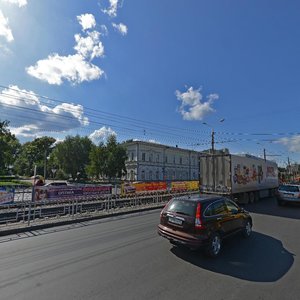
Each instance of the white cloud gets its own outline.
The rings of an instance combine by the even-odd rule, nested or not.
[[[94,131],[94,132],[89,135],[89,137],[95,144],[99,144],[99,142],[105,142],[109,136],[113,135],[117,135],[115,131],[114,131],[109,127],[107,128],[104,126],[99,129]]]
[[[110,6],[108,9],[103,9],[102,11],[107,14],[111,17],[116,17],[117,15],[117,11],[118,7],[120,4],[119,5],[119,0],[109,0]]]
[[[125,35],[127,34],[128,30],[127,26],[126,25],[121,23],[117,24],[116,23],[112,23],[112,26],[118,31],[119,31],[120,34],[124,36]]]
[[[100,33],[101,31],[101,35],[106,36],[108,35],[108,30],[106,26],[107,25],[101,25],[100,28],[101,28]]]
[[[1,10],[0,11],[0,36],[3,36],[7,41],[8,42],[12,42],[14,39],[13,35],[8,23],[8,19],[4,16]]]
[[[84,81],[90,81],[98,79],[104,75],[104,71],[90,62],[96,57],[102,57],[104,54],[104,47],[100,39],[101,34],[97,31],[90,32],[86,32],[86,37],[81,36],[79,33],[74,36],[76,43],[74,48],[77,53],[73,55],[61,56],[56,53],[50,54],[48,58],[37,61],[35,65],[26,68],[27,73],[32,76],[53,85],[61,85],[65,79],[73,84],[81,83]],[[80,23],[82,20],[82,14],[79,18]]]
[[[35,136],[40,133],[53,131],[62,132],[90,124],[89,123],[88,118],[84,116],[83,106],[79,105],[67,103],[63,103],[52,107],[41,102],[41,100],[31,91],[23,90],[15,86],[10,86],[9,89],[4,89],[0,94],[0,109],[5,118],[10,121],[10,127],[12,128],[12,132],[19,136],[29,137],[31,136]]]
[[[96,57],[100,57],[104,55],[104,47],[101,41],[100,40],[100,33],[96,31],[92,31],[94,32],[89,32],[87,37],[83,37],[79,34],[75,34],[76,45],[74,48],[77,52],[77,53],[86,58],[91,60],[95,58]]]
[[[220,97],[216,94],[211,94],[206,97],[207,101],[203,103],[203,96],[201,93],[201,89],[193,90],[195,88],[191,87],[187,89],[187,91],[182,93],[177,89],[175,93],[178,100],[181,101],[181,105],[179,111],[185,120],[202,120],[206,115],[215,111],[212,107],[213,102]]]
[[[28,74],[50,84],[61,85],[64,79],[72,83],[80,83],[84,81],[89,81],[98,79],[105,73],[99,67],[88,62],[85,59],[82,55],[78,54],[66,56],[60,56],[57,54],[48,55],[48,59],[40,60],[33,66],[28,67],[26,70]]]
[[[82,27],[83,31],[87,30],[88,29],[94,28],[96,25],[96,21],[94,15],[90,14],[83,14],[79,16],[77,16],[77,19]]]
[[[16,4],[20,7],[26,6],[27,4],[27,0],[2,0],[2,2],[6,2],[12,4]]]
[[[278,143],[283,145],[287,147],[289,151],[294,152],[299,152],[300,150],[300,135],[296,135],[289,138],[285,137],[286,138],[282,138],[276,141],[275,143]]]

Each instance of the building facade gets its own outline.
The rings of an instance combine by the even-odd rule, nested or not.
[[[199,174],[199,152],[180,148],[142,141],[131,141],[124,143],[124,145],[127,151],[128,159],[126,162],[127,173],[126,180],[135,181],[150,181],[173,180],[198,180]]]

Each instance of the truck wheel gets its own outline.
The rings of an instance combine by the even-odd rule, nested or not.
[[[209,241],[208,245],[206,249],[206,253],[209,257],[213,257],[213,258],[218,256],[221,250],[221,239],[219,234],[217,233],[213,233],[210,238]]]

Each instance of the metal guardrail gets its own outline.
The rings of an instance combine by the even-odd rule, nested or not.
[[[23,227],[32,225],[32,223],[37,224],[48,222],[52,222],[54,223],[60,220],[77,219],[101,215],[107,215],[120,212],[132,212],[139,209],[163,206],[171,197],[199,193],[197,192],[186,192],[182,193],[155,194],[139,196],[135,195],[127,198],[109,197],[91,200],[81,199],[68,199],[53,201],[44,201],[38,202],[24,201],[8,205],[0,206],[0,231],[8,229],[9,227],[19,225]]]

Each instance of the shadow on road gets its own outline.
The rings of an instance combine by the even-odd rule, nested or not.
[[[300,204],[298,203],[290,203],[285,206],[278,206],[275,198],[265,198],[267,199],[263,199],[259,202],[251,204],[245,205],[244,208],[250,212],[253,213],[263,214],[276,216],[295,219],[299,219],[300,221]]]
[[[250,238],[246,240],[242,238],[229,239],[224,241],[222,251],[217,259],[212,259],[207,257],[199,251],[193,252],[182,247],[173,246],[170,251],[178,257],[196,266],[210,271],[227,275],[241,279],[256,282],[275,282],[285,275],[293,265],[294,259],[293,255],[285,249],[280,241],[269,236],[254,231],[253,234]]]

